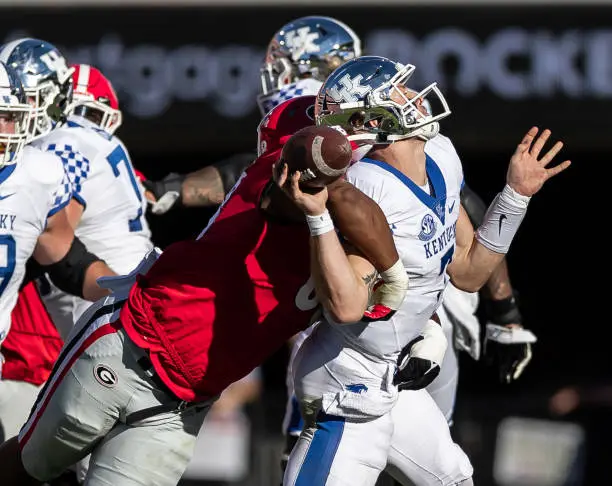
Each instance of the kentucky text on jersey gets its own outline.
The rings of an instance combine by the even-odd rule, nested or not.
[[[7,230],[11,231],[14,230],[14,224],[17,216],[16,215],[6,214],[0,214],[0,230]]]
[[[456,226],[456,222],[452,226],[445,228],[445,231],[437,238],[423,245],[425,250],[426,258],[430,258],[435,255],[442,251],[444,251],[449,244],[454,244],[455,240]]]

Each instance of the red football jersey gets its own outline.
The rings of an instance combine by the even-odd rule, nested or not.
[[[28,382],[38,386],[46,381],[60,352],[63,342],[44,306],[34,282],[30,282],[20,291],[17,302],[11,314],[11,329],[1,346],[5,361],[2,371],[2,379]]]
[[[297,332],[309,326],[317,306],[309,268],[309,231],[305,224],[282,223],[268,218],[259,206],[261,196],[271,176],[272,164],[279,159],[281,148],[263,154],[245,171],[207,227],[197,240],[175,243],[167,248],[146,275],[139,279],[121,313],[121,320],[129,336],[138,345],[149,350],[154,367],[163,381],[179,398],[189,401],[209,399],[222,392],[228,385],[246,375],[268,357]],[[304,120],[296,130],[313,122],[304,115]],[[295,123],[293,115],[285,111],[286,116]],[[292,101],[294,107],[305,103]]]

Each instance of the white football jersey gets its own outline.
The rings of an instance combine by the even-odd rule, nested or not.
[[[26,146],[17,164],[3,166],[0,170],[0,343],[5,338],[10,326],[11,312],[17,300],[19,288],[24,277],[26,263],[34,251],[38,238],[45,229],[47,218],[63,208],[71,199],[71,185],[59,159],[30,146]]]
[[[104,260],[115,271],[120,274],[127,274],[140,262],[142,258],[153,246],[150,240],[151,235],[148,224],[145,218],[146,202],[142,185],[135,175],[127,149],[117,137],[110,135],[85,118],[72,115],[65,124],[53,130],[50,134],[34,142],[42,149],[60,157],[73,184],[73,195],[84,207],[84,212],[75,233],[85,245],[88,250]]]
[[[89,251],[105,261],[117,274],[128,274],[138,265],[146,253],[153,248],[150,229],[145,217],[146,203],[143,186],[136,176],[126,147],[117,137],[109,134],[87,119],[77,116],[70,116],[66,123],[35,142],[43,150],[57,155],[62,161],[72,184],[73,197],[83,205],[84,211],[75,233]],[[67,295],[52,285],[44,282],[40,287],[42,297],[61,335],[65,338],[75,321],[90,304],[82,299]]]
[[[455,228],[460,206],[460,192],[463,182],[463,173],[460,160],[448,138],[439,135],[426,144],[426,163],[429,191],[424,190],[395,168],[386,163],[366,158],[350,167],[347,173],[348,180],[378,203],[388,220],[400,257],[409,277],[409,288],[404,303],[390,322],[373,323],[365,330],[354,333],[354,338],[369,351],[379,356],[394,355],[410,340],[418,334],[440,303],[448,278],[445,270],[452,258],[455,246]],[[352,326],[340,326],[343,332],[352,333]]]
[[[441,303],[443,292],[448,281],[446,269],[452,258],[455,246],[455,230],[460,208],[460,193],[463,183],[463,172],[460,160],[452,144],[446,137],[439,135],[425,145],[428,185],[422,188],[389,164],[366,158],[352,165],[347,172],[347,180],[379,204],[387,219],[401,259],[409,275],[409,289],[401,308],[388,320],[350,324],[336,324],[328,317],[316,327],[297,353],[293,367],[296,392],[300,395],[312,397],[323,396],[323,408],[328,413],[352,417],[379,416],[389,410],[397,398],[397,389],[391,384],[400,350],[419,334],[430,317]]]

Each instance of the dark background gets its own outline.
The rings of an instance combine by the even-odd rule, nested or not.
[[[152,179],[174,172],[186,173],[238,151],[251,150],[256,144],[256,129],[260,116],[254,101],[259,89],[258,71],[267,42],[280,25],[305,14],[331,15],[350,25],[364,41],[367,53],[384,55],[417,65],[416,84],[439,80],[454,113],[442,123],[443,133],[452,138],[464,163],[466,180],[488,203],[503,186],[507,161],[526,130],[533,125],[552,129],[554,138],[567,142],[561,156],[573,161],[572,167],[549,183],[534,199],[508,257],[512,280],[519,293],[525,324],[537,334],[533,360],[518,384],[499,386],[493,371],[462,354],[455,433],[475,464],[477,485],[492,485],[492,458],[496,424],[504,417],[514,415],[576,422],[584,426],[587,434],[585,478],[570,483],[594,486],[612,484],[612,474],[608,472],[610,414],[606,406],[588,405],[561,419],[549,413],[549,399],[556,390],[567,385],[598,386],[612,381],[607,309],[608,293],[610,158],[612,139],[612,7],[427,7],[372,8],[267,8],[133,9],[13,9],[3,11],[4,40],[27,34],[54,42],[72,62],[87,62],[100,68],[117,87],[125,119],[118,133],[130,150],[134,165]],[[174,209],[165,216],[149,218],[157,245],[197,235],[213,212],[209,210]],[[286,350],[282,350],[264,365],[264,429],[271,433],[280,431]],[[367,48],[369,39],[377,51]]]

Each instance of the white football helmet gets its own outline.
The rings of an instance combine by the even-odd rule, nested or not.
[[[28,141],[33,112],[32,106],[29,104],[18,76],[13,69],[0,62],[0,168],[8,164],[13,164],[17,162],[25,145]]]
[[[409,64],[404,65],[379,56],[363,56],[346,63],[331,73],[319,91],[315,108],[316,125],[340,126],[346,131],[350,140],[362,143],[384,144],[415,137],[425,140],[433,138],[439,131],[439,120],[448,116],[451,112],[445,97],[434,82],[418,92],[406,85],[415,70],[415,66]]]
[[[351,28],[336,19],[320,16],[308,16],[296,19],[286,24],[276,32],[268,46],[264,63],[261,70],[262,93],[257,97],[258,104],[263,116],[276,105],[294,96],[317,94],[312,87],[317,83],[316,90],[333,70],[347,61],[361,55],[361,41]],[[304,84],[309,80],[311,84]]]

